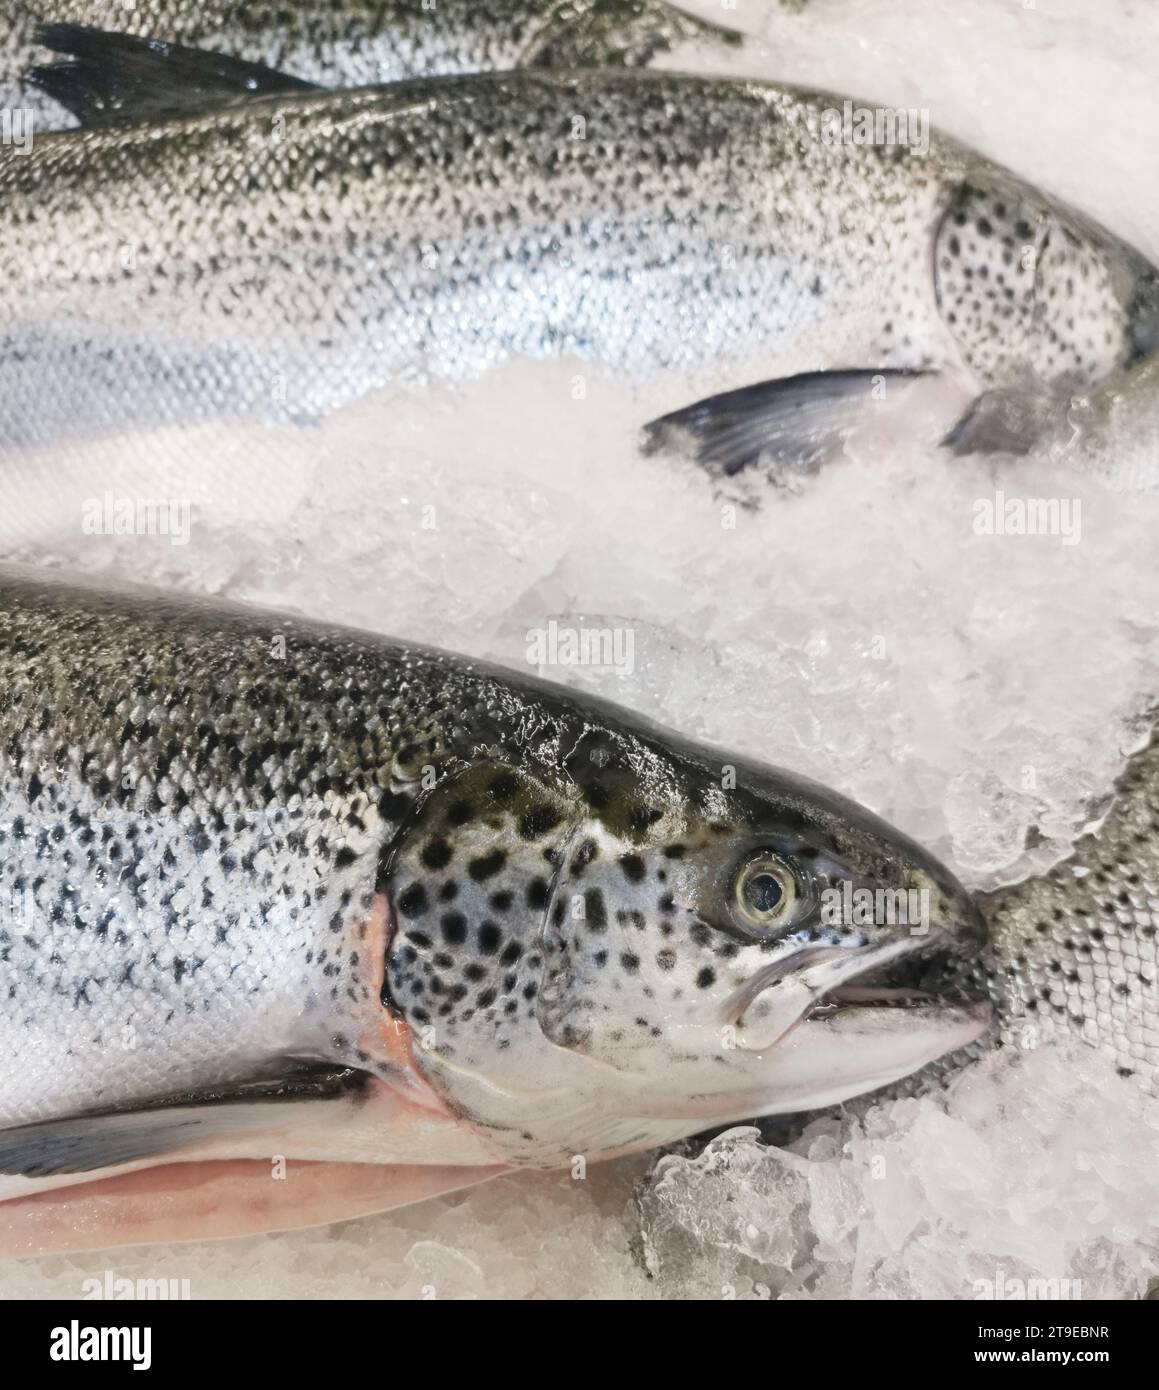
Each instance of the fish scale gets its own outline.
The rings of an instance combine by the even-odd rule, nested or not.
[[[1159,743],[1153,739],[1129,761],[1115,788],[1110,807],[1098,828],[1079,837],[1068,857],[1046,873],[977,897],[990,934],[987,949],[934,984],[988,997],[994,1006],[995,1026],[978,1042],[940,1058],[882,1092],[853,1102],[859,1111],[888,1097],[918,1095],[943,1086],[994,1047],[1022,1050],[1079,1040],[1113,1060],[1121,1076],[1150,1095],[1159,1095],[1159,862]],[[801,1116],[765,1124],[764,1131],[781,1143],[811,1117]]]
[[[1159,1094],[1159,756],[1159,743],[1154,742],[1132,758],[1118,785],[1113,805],[1097,832],[1082,836],[1068,859],[1047,874],[982,898],[993,939],[983,976],[999,1008],[1001,1043],[1022,1049],[1077,1036],[1112,1056],[1121,1074],[1153,1094]]]
[[[205,0],[205,4],[168,0],[58,0],[50,5],[13,0],[0,15],[0,106],[33,110],[38,129],[58,129],[73,123],[52,100],[18,80],[43,54],[33,39],[36,25],[48,21],[74,24],[221,51],[239,59],[265,64],[322,86],[353,87],[421,77],[506,69],[528,62],[559,67],[606,63],[645,64],[684,40],[722,36],[713,26],[652,0],[438,0],[436,7],[414,0],[344,0],[320,6]]]
[[[810,1010],[829,990],[873,965],[927,953],[976,949],[980,922],[965,892],[935,859],[857,806],[793,776],[681,740],[603,702],[463,659],[356,632],[183,596],[87,585],[42,572],[0,574],[0,1056],[0,1176],[52,1181],[60,1154],[89,1144],[88,1168],[157,1154],[167,1111],[314,1068],[338,1068],[420,1096],[488,1136],[490,1160],[546,1165],[644,1147],[703,1127],[704,1111],[748,1114],[816,1089],[828,1099],[911,1069],[982,1029],[986,1013],[940,1001],[892,1030],[893,1009]],[[895,924],[839,921],[822,912],[822,889],[838,879],[926,893],[932,921],[916,935]],[[403,1138],[389,1123],[369,1137],[357,1140],[378,1161],[461,1162],[442,1140]],[[750,903],[741,889],[755,863],[763,888]],[[197,1111],[173,1124],[182,1135],[206,1121]],[[83,1116],[109,1117],[86,1136]]]
[[[229,420],[305,426],[378,388],[474,377],[514,356],[574,356],[654,389],[657,405],[685,406],[696,395],[811,375],[827,397],[868,391],[884,372],[942,371],[973,392],[1008,388],[1037,373],[1059,389],[1112,376],[1135,351],[1132,307],[1149,272],[1130,251],[953,143],[860,145],[829,138],[826,114],[838,99],[781,87],[653,73],[591,72],[581,77],[537,71],[421,81],[356,92],[276,96],[169,121],[44,136],[29,153],[0,149],[0,251],[4,314],[0,337],[0,448],[9,455],[151,426]],[[1032,275],[1016,270],[1015,228],[1032,225],[1044,249]],[[164,446],[177,459],[188,436],[172,433]],[[966,209],[987,234],[958,225]],[[1016,311],[1025,331],[1009,338]]]

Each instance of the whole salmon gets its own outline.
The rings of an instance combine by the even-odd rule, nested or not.
[[[974,398],[1068,400],[1152,351],[1156,337],[1155,271],[1124,244],[971,152],[938,137],[863,143],[846,129],[841,98],[770,85],[617,70],[564,75],[540,70],[421,81],[340,93],[274,89],[255,99],[249,74],[193,114],[46,136],[0,155],[0,456],[45,449],[136,429],[223,420],[306,426],[381,386],[473,377],[514,356],[584,358],[649,387],[670,428],[694,436],[702,460],[729,474],[772,448],[789,460],[807,459],[897,382],[921,374],[946,378],[961,397],[954,414]],[[122,63],[135,84],[168,100],[204,58],[68,29],[53,37],[79,59],[56,77],[97,110]],[[971,412],[953,437],[961,447],[1007,447],[1009,413]],[[183,436],[170,429],[165,447],[179,457]]]

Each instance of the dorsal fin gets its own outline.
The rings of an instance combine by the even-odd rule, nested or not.
[[[37,27],[36,42],[57,53],[69,55],[69,60],[35,66],[25,78],[71,112],[83,126],[165,119],[231,105],[275,93],[299,93],[318,89],[316,85],[257,63],[243,61],[210,51],[72,24],[48,24]]]

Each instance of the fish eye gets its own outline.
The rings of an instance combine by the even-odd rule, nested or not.
[[[797,897],[797,882],[792,868],[785,860],[770,852],[763,852],[744,861],[739,868],[735,880],[734,898],[735,910],[741,925],[751,932],[762,933],[782,925],[790,919]]]

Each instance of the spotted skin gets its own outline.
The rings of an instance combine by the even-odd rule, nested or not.
[[[1129,336],[1128,304],[1114,283],[1114,267],[1091,241],[1075,230],[1054,223],[1045,207],[1013,192],[988,191],[963,185],[942,224],[935,245],[935,280],[940,311],[958,337],[970,366],[986,384],[1008,383],[1020,373],[1082,387],[1101,381],[1123,364],[1123,346]]]
[[[856,1016],[840,1026],[805,1018],[832,984],[932,948],[975,951],[980,929],[973,905],[943,866],[859,807],[793,776],[686,742],[599,701],[459,658],[350,630],[147,591],[91,589],[43,573],[0,574],[0,901],[9,907],[0,930],[0,1128],[91,1113],[157,1107],[177,1096],[219,1095],[307,1064],[342,1068],[432,1097],[484,1139],[488,1162],[553,1165],[647,1146],[817,1090],[825,1100],[862,1088],[883,1068],[900,1075],[985,1025],[951,1004],[897,1030],[887,1018],[868,1020],[880,1055],[867,1069]],[[919,880],[931,890],[936,930],[928,942],[896,927],[829,924],[820,916],[820,889],[839,880],[892,888]],[[782,856],[793,910],[766,932],[738,925],[735,883],[753,849]],[[478,1162],[479,1148],[450,1143],[445,1127],[422,1161]],[[415,1161],[413,1135],[405,1159],[363,1129],[357,1161]]]
[[[1049,874],[987,896],[982,903],[993,932],[993,947],[982,962],[988,987],[1000,1005],[1002,1044],[1024,1048],[1078,1036],[1114,1058],[1120,1073],[1153,1095],[1159,1093],[1159,744],[1155,742],[1132,759],[1116,790],[1116,798],[1101,828],[1079,840],[1072,855]]]
[[[912,1095],[943,1087],[987,1051],[996,1047],[1020,1051],[1078,1040],[1097,1049],[1114,1062],[1121,1078],[1152,1096],[1159,1093],[1159,740],[1133,755],[1116,787],[1111,806],[1098,830],[1081,836],[1069,857],[1047,873],[978,898],[991,937],[985,950],[972,960],[959,962],[943,986],[987,995],[994,1004],[996,1026],[983,1040],[939,1059],[890,1088],[889,1095]],[[788,1132],[774,1125],[779,1138]]]
[[[531,71],[434,80],[361,91],[271,99],[183,120],[44,137],[27,153],[0,148],[0,276],[0,451],[16,452],[136,427],[232,420],[309,425],[380,386],[475,377],[513,357],[576,356],[656,387],[657,407],[803,372],[878,368],[947,372],[970,393],[1043,373],[1060,390],[1071,383],[1076,352],[1086,378],[1118,369],[1135,351],[1124,305],[1145,268],[1126,248],[1019,185],[1019,201],[1049,244],[1034,282],[1015,283],[1022,338],[1011,337],[1005,302],[971,298],[943,265],[939,306],[934,250],[965,187],[984,191],[1013,180],[953,143],[935,140],[927,153],[905,146],[832,143],[824,114],[838,99],[777,86],[654,73]],[[1073,263],[1099,291],[1052,310],[1049,295]],[[190,435],[175,431],[165,447],[180,452]],[[1108,275],[1124,299],[1107,300]]]

